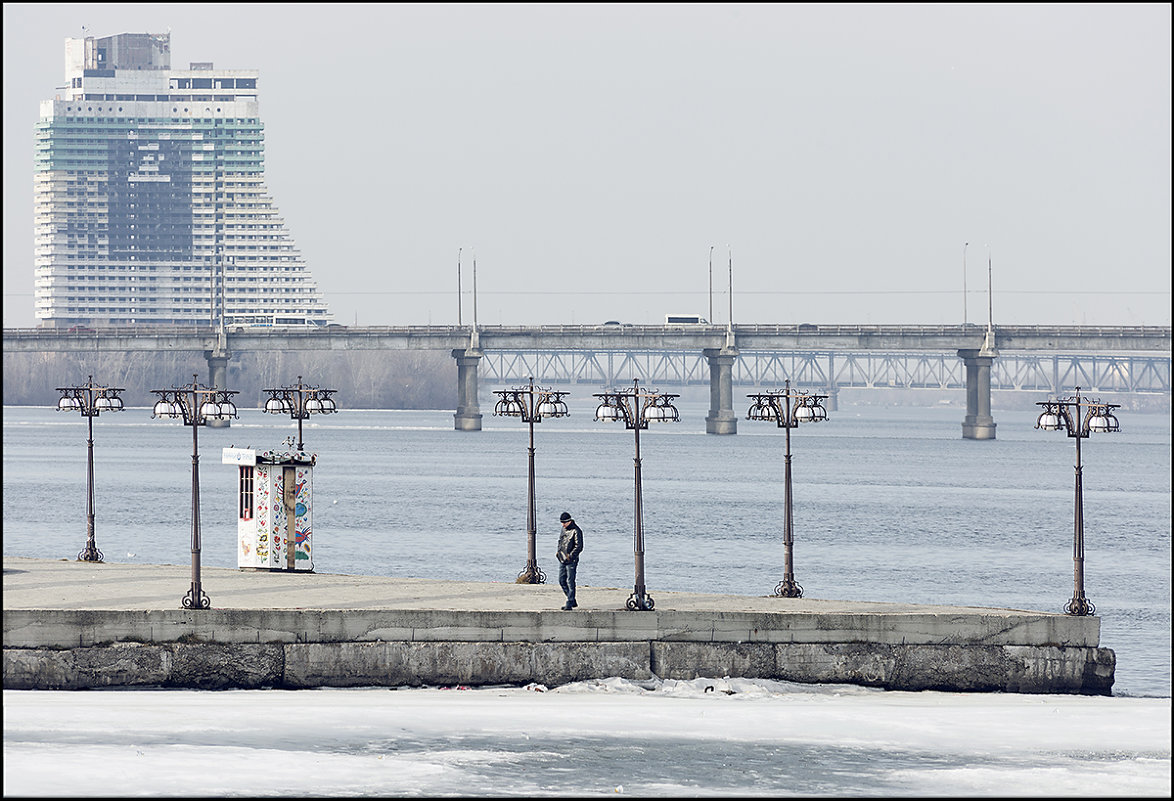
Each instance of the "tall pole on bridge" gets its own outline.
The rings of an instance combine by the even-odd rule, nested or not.
[[[463,248],[458,248],[458,299],[458,327],[462,325],[462,307],[461,280],[461,255]]]
[[[729,267],[728,302],[729,306],[728,321],[728,328],[732,328],[732,248],[729,252]]]
[[[990,355],[996,355],[995,340],[993,329],[993,304],[992,273],[990,247],[988,243],[988,321],[982,349],[983,352]]]
[[[966,255],[966,250],[968,246],[968,242],[965,242],[963,250],[963,295],[964,315],[963,319],[964,325],[968,322],[967,303],[967,278],[966,274],[967,270]]]
[[[712,324],[713,318],[713,263],[712,265],[714,247],[711,245],[709,257],[709,312],[708,321]]]
[[[993,302],[992,279],[992,268],[990,248],[988,244],[988,324],[987,329],[989,334],[992,328],[993,322]]]

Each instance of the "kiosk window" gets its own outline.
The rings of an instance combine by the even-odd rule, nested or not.
[[[249,521],[252,517],[252,511],[254,499],[254,467],[242,465],[240,468],[240,480],[239,501],[240,505],[239,514],[240,519]]]

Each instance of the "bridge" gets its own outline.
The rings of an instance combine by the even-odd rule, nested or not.
[[[413,326],[242,328],[139,326],[65,330],[46,328],[4,329],[4,352],[83,352],[186,351],[203,352],[209,366],[209,385],[225,389],[226,366],[233,353],[317,350],[448,350],[456,361],[458,398],[453,427],[459,430],[481,430],[481,415],[478,399],[479,366],[487,354],[591,354],[591,382],[609,384],[626,379],[634,363],[632,354],[688,355],[707,366],[711,400],[706,433],[735,434],[737,418],[732,402],[736,363],[744,368],[754,364],[774,364],[774,372],[751,368],[751,384],[787,371],[787,357],[807,371],[800,382],[834,391],[839,384],[853,384],[857,379],[845,380],[845,369],[858,370],[866,355],[917,360],[921,354],[954,354],[965,374],[967,413],[962,425],[964,439],[994,439],[996,425],[990,413],[992,364],[1004,354],[1020,354],[1042,365],[1051,354],[1052,391],[1061,390],[1061,376],[1081,377],[1080,368],[1071,366],[1070,353],[1144,357],[1140,360],[1112,359],[1112,372],[1140,376],[1150,389],[1170,392],[1171,327],[1152,326],[1108,327],[1066,326],[908,326],[780,324],[704,325],[612,325],[512,326]],[[623,353],[618,369],[613,358],[604,370],[599,353]],[[960,372],[953,385],[963,384]],[[811,357],[820,353],[819,367]],[[548,380],[541,370],[533,374]]]
[[[785,379],[798,387],[812,389],[828,395],[826,406],[830,412],[836,409],[838,392],[847,388],[965,390],[966,380],[963,362],[953,353],[875,351],[860,353],[829,350],[778,352],[741,350],[733,366],[732,380],[735,386],[760,388],[782,386]],[[634,375],[650,385],[695,386],[709,384],[709,366],[703,354],[689,351],[488,351],[480,363],[480,379],[497,383],[524,383],[530,375],[557,385],[613,386]],[[991,366],[991,389],[1058,394],[1076,386],[1108,394],[1171,395],[1170,357],[1158,354],[1053,352],[1035,353],[1009,351],[1001,353]]]

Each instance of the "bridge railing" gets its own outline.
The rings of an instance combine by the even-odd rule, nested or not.
[[[984,334],[985,326],[970,324],[953,325],[793,324],[739,323],[732,326],[734,333],[759,334],[894,334],[914,332],[939,335]],[[478,332],[511,334],[536,331],[556,333],[574,333],[608,331],[642,332],[691,331],[710,333],[726,331],[727,326],[711,324],[620,324],[494,325],[478,324]],[[1157,338],[1171,337],[1171,326],[995,325],[996,334],[1037,336],[1082,334],[1100,336],[1147,336]],[[388,325],[354,326],[331,324],[319,327],[299,326],[227,326],[228,333],[262,334],[267,333],[395,333],[429,331],[448,333],[472,330],[472,325]],[[207,333],[216,331],[218,327],[208,324],[176,325],[143,324],[127,326],[11,327],[3,329],[5,336],[28,335],[57,335],[69,333],[130,334],[187,333]]]

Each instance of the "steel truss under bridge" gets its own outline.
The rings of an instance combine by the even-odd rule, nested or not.
[[[824,351],[798,352],[741,351],[733,366],[733,383],[758,387],[781,385],[785,379],[798,386],[966,390],[966,369],[957,354]],[[706,356],[694,351],[485,351],[480,368],[481,381],[518,384],[532,376],[543,382],[611,386],[627,383],[634,377],[646,382],[664,385],[709,385],[710,371]],[[991,368],[991,388],[997,390],[1019,390],[1061,393],[1077,385],[1102,392],[1170,394],[1171,390],[1171,357],[1167,355],[1125,355],[1011,352],[998,355]]]

